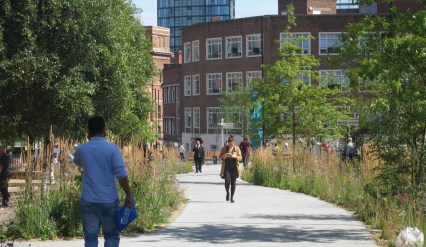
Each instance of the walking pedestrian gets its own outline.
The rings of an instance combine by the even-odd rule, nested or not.
[[[184,142],[181,142],[181,144],[179,148],[180,152],[181,161],[184,162],[185,162],[185,151]]]
[[[244,136],[243,140],[240,144],[239,147],[241,151],[243,163],[244,168],[245,167],[247,167],[248,163],[248,159],[250,155],[250,150],[252,146],[251,142],[248,140],[247,136]]]
[[[241,151],[238,146],[235,146],[234,142],[235,140],[232,134],[228,139],[228,145],[222,148],[220,155],[220,157],[222,160],[222,164],[220,176],[225,179],[226,201],[229,201],[229,189],[231,186],[231,195],[230,202],[234,204],[234,196],[236,188],[236,179],[241,176],[241,172],[239,162],[242,158]]]
[[[0,146],[0,190],[2,197],[2,203],[3,207],[8,207],[9,205],[9,201],[10,195],[8,191],[9,172],[10,160],[9,156],[7,155],[6,154],[6,147],[4,146]]]
[[[193,149],[194,153],[194,158],[196,169],[196,173],[200,172],[201,174],[202,172],[202,163],[204,159],[204,148],[200,145],[200,141],[197,140],[196,145]]]
[[[98,237],[101,225],[105,241],[104,247],[118,247],[120,241],[118,223],[115,214],[119,207],[119,201],[116,183],[116,178],[123,189],[126,195],[124,202],[126,207],[133,208],[130,188],[127,173],[122,155],[118,146],[108,142],[105,139],[106,132],[104,118],[96,116],[88,120],[89,138],[89,142],[77,147],[74,158],[74,163],[83,169],[83,181],[80,208],[83,225],[85,247],[94,247],[98,246]]]
[[[205,153],[206,148],[205,150],[205,147],[204,140],[201,140],[200,144],[202,147]],[[205,156],[203,156],[202,165],[205,165]]]
[[[352,141],[352,138],[350,137],[349,136],[348,141],[346,152],[346,159],[349,161],[353,161],[357,153],[357,151],[355,145]]]

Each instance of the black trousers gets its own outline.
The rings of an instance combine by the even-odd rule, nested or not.
[[[201,172],[203,160],[203,158],[195,158],[194,162],[195,160],[196,171],[200,171]]]
[[[0,190],[2,197],[2,202],[3,206],[7,206],[9,202],[10,193],[9,195],[8,190],[8,182],[9,178],[7,177],[4,177],[0,178]]]

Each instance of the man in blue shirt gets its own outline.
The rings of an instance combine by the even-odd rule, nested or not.
[[[0,190],[2,197],[2,203],[3,207],[8,207],[9,205],[9,199],[10,195],[8,192],[9,169],[10,161],[9,156],[6,155],[6,147],[4,146],[0,146]]]
[[[83,169],[83,183],[80,208],[83,224],[83,229],[85,237],[85,247],[98,247],[98,235],[102,224],[105,241],[105,247],[118,247],[120,242],[118,223],[115,214],[119,207],[119,202],[116,181],[117,178],[126,195],[124,203],[127,207],[132,208],[132,201],[130,188],[124,161],[118,146],[108,142],[104,138],[106,134],[105,122],[102,117],[95,116],[90,119],[88,123],[89,133],[89,142],[79,146],[76,150],[74,158],[74,163]]]

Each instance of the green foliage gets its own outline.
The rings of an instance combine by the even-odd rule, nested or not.
[[[266,138],[274,137],[286,134],[292,134],[293,138],[293,145],[296,149],[296,141],[297,137],[309,137],[312,135],[325,137],[335,136],[339,136],[343,128],[341,121],[346,118],[345,112],[346,108],[337,108],[336,106],[346,106],[350,101],[347,95],[340,92],[336,89],[331,89],[327,86],[310,84],[304,82],[301,77],[310,78],[314,81],[320,81],[316,71],[310,71],[319,64],[319,60],[312,55],[305,55],[303,50],[298,44],[307,38],[303,37],[294,38],[290,32],[291,26],[295,24],[291,5],[287,12],[289,17],[289,25],[285,31],[288,37],[281,41],[281,46],[279,53],[282,58],[272,65],[264,65],[266,72],[263,79],[259,82],[252,84],[256,93],[256,103],[262,105],[262,114],[258,128],[265,125],[265,130],[263,134]]]
[[[394,7],[391,14],[392,21],[382,16],[368,16],[361,23],[349,25],[347,33],[342,35],[343,46],[340,52],[342,59],[350,57],[354,59],[354,68],[349,69],[347,74],[351,77],[351,87],[368,90],[360,99],[358,105],[363,108],[365,117],[361,127],[368,130],[367,140],[374,145],[374,151],[382,162],[379,177],[379,185],[382,193],[393,194],[397,191],[405,191],[418,190],[426,180],[426,147],[425,143],[426,127],[426,57],[426,10],[421,10],[415,13],[404,14]],[[364,42],[358,42],[359,38]]]
[[[358,218],[374,228],[383,230],[382,237],[391,241],[395,240],[400,230],[407,226],[416,227],[425,232],[426,228],[426,188],[422,187],[416,194],[401,190],[392,195],[382,195],[375,182],[375,174],[372,169],[378,164],[373,155],[366,158],[364,163],[354,165],[350,163],[341,163],[340,157],[332,156],[324,156],[318,160],[310,154],[304,156],[299,154],[296,158],[296,168],[294,173],[291,159],[280,159],[271,155],[270,150],[258,149],[253,152],[251,159],[253,165],[244,171],[243,179],[253,184],[283,189],[314,196],[318,198],[341,206],[348,210],[353,211]]]
[[[86,133],[85,127],[88,117],[95,114],[104,116],[110,129],[116,134],[129,137],[132,132],[136,135],[147,134],[147,120],[152,104],[146,94],[145,85],[152,77],[154,65],[150,54],[151,44],[140,21],[137,17],[140,10],[128,1],[120,0],[96,0],[92,1],[74,0],[20,0],[14,1],[0,0],[0,134],[4,139],[13,140],[25,134],[33,138],[45,136],[52,124],[56,136],[83,138]]]
[[[62,176],[59,167],[54,168],[59,178],[47,191],[44,197],[40,197],[39,191],[34,187],[28,187],[18,200],[15,210],[15,217],[12,224],[8,226],[5,236],[9,239],[27,239],[36,238],[47,239],[64,238],[83,237],[82,223],[80,211],[81,177],[81,171],[75,166],[70,166]],[[126,160],[126,165],[131,186],[132,195],[135,201],[139,217],[126,228],[125,233],[134,232],[143,232],[153,228],[159,223],[167,223],[172,213],[184,202],[183,191],[178,185],[176,175],[182,173],[193,171],[191,162],[183,164],[178,164],[179,153],[176,153],[173,157],[152,163],[138,162],[139,158]],[[120,204],[124,201],[124,193],[118,184]],[[133,156],[127,152],[127,157]]]
[[[253,135],[250,131],[250,124],[251,120],[250,113],[254,106],[252,102],[251,97],[253,92],[250,86],[248,81],[246,86],[242,82],[237,85],[231,90],[226,90],[222,92],[222,97],[218,98],[222,109],[222,113],[224,117],[224,121],[227,123],[233,123],[238,126],[237,133],[246,136]],[[229,130],[231,133],[236,130]]]

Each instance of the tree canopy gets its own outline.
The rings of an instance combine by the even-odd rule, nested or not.
[[[139,135],[148,135],[148,115],[152,108],[152,103],[147,94],[145,84],[151,80],[154,66],[150,52],[152,46],[138,17],[141,11],[128,1],[121,0],[0,0],[0,139],[14,140],[25,134],[34,138],[44,136],[49,130],[51,125],[56,136],[75,138],[85,137],[88,118],[92,115],[102,115],[107,122],[107,128],[116,134],[123,136],[134,134]]]
[[[426,180],[425,172],[426,166],[426,71],[426,12],[424,8],[414,13],[410,11],[404,13],[394,6],[391,11],[390,16],[368,16],[361,22],[357,24],[350,24],[346,33],[341,36],[343,45],[340,51],[341,58],[351,57],[354,61],[354,67],[348,70],[352,86],[363,92],[358,103],[366,113],[365,121],[361,123],[368,130],[367,141],[372,144],[374,151],[383,162],[379,177],[382,191],[394,193],[398,190],[411,189],[419,189]]]

